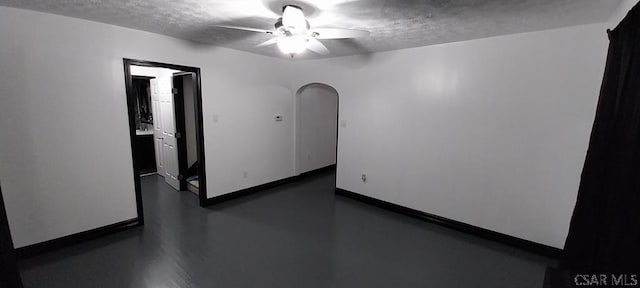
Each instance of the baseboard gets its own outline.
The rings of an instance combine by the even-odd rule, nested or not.
[[[256,186],[244,189],[214,197],[207,199],[204,206],[209,206],[225,202],[230,200],[235,199],[249,195],[272,188],[290,183],[295,182],[314,175],[325,172],[330,170],[335,169],[336,165],[332,164],[327,166],[300,174],[296,176],[293,176],[278,180]]]
[[[316,169],[306,172],[300,174],[296,176],[298,179],[302,179],[311,176],[328,171],[332,170],[336,168],[336,164],[332,164],[321,168]]]
[[[15,249],[18,259],[23,259],[49,252],[90,240],[136,227],[141,226],[142,225],[138,218],[127,220],[109,225],[78,233],[42,242]]]
[[[559,259],[562,254],[562,249],[557,248],[534,242],[497,232],[475,226],[443,217],[388,202],[360,194],[339,188],[336,188],[336,194],[350,198],[385,209],[416,218],[432,223],[477,236],[541,255],[552,258]]]

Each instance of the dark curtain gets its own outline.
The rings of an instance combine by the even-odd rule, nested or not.
[[[608,33],[610,42],[606,68],[588,149],[581,177],[577,201],[573,214],[560,268],[577,273],[640,273],[640,6],[636,5],[616,28]]]
[[[0,287],[5,287],[18,288],[23,287],[17,268],[17,264],[12,240],[10,232],[1,190],[0,188]]]

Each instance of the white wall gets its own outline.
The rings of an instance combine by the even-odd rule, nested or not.
[[[200,67],[202,71],[205,146],[208,192],[210,197],[294,175],[293,125],[294,95],[287,87],[286,77],[280,71],[289,62],[217,47],[205,47],[154,34],[66,17],[4,7],[0,7],[0,162],[0,177],[13,238],[17,248],[129,219],[136,217],[133,174],[122,57]],[[276,113],[284,116],[284,122],[274,122]],[[247,178],[243,178],[243,171],[248,171]]]
[[[196,112],[194,88],[194,84],[193,77],[185,76],[183,80],[184,110],[185,122],[185,133],[187,150],[187,166],[189,167],[195,163],[198,159],[197,149],[196,128]]]
[[[340,116],[337,187],[358,193],[510,235],[561,248],[564,242],[574,204],[604,68],[607,47],[606,24],[595,24],[567,28],[356,56],[302,62],[291,70],[292,88],[312,82],[326,83],[336,88],[340,96]],[[361,181],[361,173],[369,175],[366,184]]]
[[[332,165],[336,163],[336,146],[338,95],[334,89],[326,85],[320,84],[310,84],[300,89],[297,94],[296,103],[297,107],[296,114],[296,169],[297,173],[302,173]]]

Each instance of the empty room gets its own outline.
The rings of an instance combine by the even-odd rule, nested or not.
[[[0,0],[0,287],[540,287],[640,287],[640,5],[637,0],[235,0],[138,0],[132,1]]]

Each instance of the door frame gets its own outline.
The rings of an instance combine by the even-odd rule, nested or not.
[[[189,76],[193,77],[194,74],[190,72],[177,72],[173,74],[173,89],[177,89],[177,91],[172,91],[174,107],[176,133],[179,133],[180,137],[177,137],[177,145],[179,173],[180,176],[179,181],[179,186],[181,191],[187,189],[187,182],[184,176],[188,169],[187,145],[185,105],[184,96],[184,92],[183,77]],[[194,85],[195,81],[193,81]]]
[[[194,80],[196,127],[196,139],[198,155],[199,199],[200,206],[205,207],[207,197],[206,186],[206,165],[205,158],[202,99],[201,78],[201,68],[179,65],[142,60],[123,58],[125,82],[129,122],[133,167],[137,212],[140,223],[144,223],[143,205],[142,200],[140,178],[140,172],[137,167],[135,141],[136,137],[135,116],[135,105],[136,101],[132,83],[131,66],[138,66],[164,68],[194,73],[195,75]],[[174,108],[174,113],[178,110]]]

